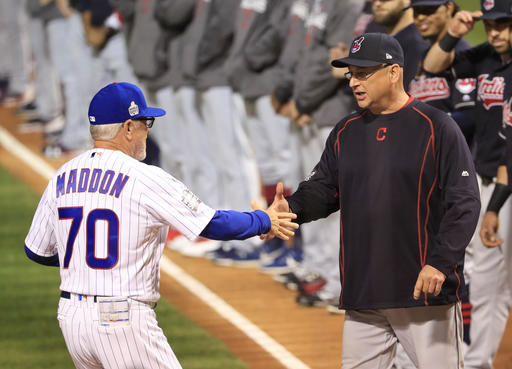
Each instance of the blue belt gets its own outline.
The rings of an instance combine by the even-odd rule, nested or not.
[[[66,291],[61,291],[61,295],[60,293],[61,298],[70,299],[71,297],[71,293]],[[97,297],[99,296],[92,296],[78,295],[78,298],[81,302],[83,296],[84,297],[92,297],[94,298],[94,302],[97,302]]]

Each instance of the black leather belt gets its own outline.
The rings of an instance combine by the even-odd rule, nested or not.
[[[83,297],[88,298],[94,297],[94,302],[97,302],[97,298],[100,297],[105,297],[103,296],[95,296],[83,295],[77,294],[79,300],[81,301]],[[60,293],[61,298],[70,299],[71,297],[71,293],[66,291],[61,291],[61,295]],[[151,306],[151,308],[155,309],[157,305],[157,302],[152,302],[147,303]]]
[[[61,291],[61,295],[60,293],[61,298],[70,299],[71,297],[71,293],[66,291]],[[79,301],[80,300],[82,300],[82,297],[92,297],[94,298],[94,302],[97,302],[97,297],[99,296],[92,296],[80,295],[78,294]]]

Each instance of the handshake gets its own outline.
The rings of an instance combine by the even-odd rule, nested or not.
[[[282,182],[279,182],[276,187],[276,192],[273,203],[265,210],[255,201],[250,202],[253,210],[262,210],[269,216],[271,223],[271,228],[269,232],[260,236],[261,239],[265,240],[269,240],[275,237],[285,240],[289,240],[294,235],[295,231],[299,228],[299,224],[291,221],[297,218],[297,215],[291,212],[287,201],[284,197],[284,188]]]

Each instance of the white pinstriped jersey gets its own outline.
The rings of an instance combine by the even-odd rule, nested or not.
[[[60,168],[49,183],[40,201],[24,244],[33,252],[42,256],[51,256],[58,252],[59,256],[61,279],[60,289],[77,294],[107,296],[127,296],[137,300],[153,302],[159,300],[159,262],[165,243],[168,229],[170,225],[190,239],[196,238],[213,217],[215,210],[202,203],[186,186],[158,167],[143,164],[119,151],[92,149],[69,161]]]

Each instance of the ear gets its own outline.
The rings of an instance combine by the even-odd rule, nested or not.
[[[447,15],[451,18],[453,12],[455,8],[455,3],[454,3],[450,1],[444,4],[444,5],[446,8]]]
[[[395,84],[398,83],[403,83],[401,82],[402,76],[402,68],[397,64],[393,64],[389,69],[389,74],[391,82]]]
[[[131,141],[132,140],[135,129],[135,124],[130,118],[123,123],[124,133],[125,136],[127,140]]]

